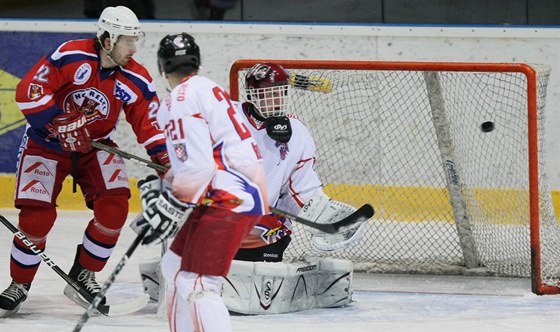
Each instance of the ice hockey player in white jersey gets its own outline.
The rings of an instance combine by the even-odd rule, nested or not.
[[[171,167],[165,174],[165,181],[171,185],[159,194],[150,189],[150,195],[144,195],[143,218],[148,224],[149,230],[142,244],[158,244],[170,237],[174,237],[169,248],[161,260],[161,271],[167,283],[166,296],[168,316],[171,331],[200,331],[215,332],[232,331],[228,311],[220,296],[220,278],[225,276],[237,251],[249,232],[269,210],[266,189],[265,173],[258,147],[241,116],[236,114],[228,93],[215,82],[198,74],[200,63],[200,51],[192,36],[186,33],[166,36],[161,40],[157,54],[159,68],[172,89],[157,112],[157,125],[164,130]]]
[[[295,116],[286,113],[290,102],[291,92],[290,73],[276,63],[261,63],[253,66],[245,76],[245,102],[234,102],[234,106],[245,116],[250,130],[260,149],[265,166],[268,198],[271,206],[319,223],[332,223],[355,211],[355,207],[330,199],[322,190],[322,183],[315,169],[316,145],[306,126]],[[268,314],[290,312],[320,307],[334,307],[347,305],[352,299],[352,265],[350,261],[326,258],[308,258],[299,262],[283,263],[283,253],[291,241],[292,227],[291,221],[273,214],[262,218],[246,238],[236,256],[229,273],[222,285],[222,296],[230,311],[246,314]],[[336,234],[329,234],[305,228],[312,232],[311,243],[318,251],[329,253],[342,250],[362,239],[364,223],[359,223],[354,227]]]
[[[355,207],[330,199],[322,190],[322,183],[314,167],[316,150],[314,141],[305,125],[295,117],[286,113],[292,87],[289,73],[280,65],[273,63],[263,63],[252,66],[245,78],[245,102],[233,102],[236,112],[243,115],[263,157],[266,172],[267,192],[270,205],[312,221],[323,223],[334,222],[355,211]],[[236,255],[229,273],[222,283],[222,297],[230,311],[246,314],[261,314],[290,312],[320,307],[334,307],[347,305],[352,299],[352,262],[344,260],[324,258],[311,258],[300,262],[283,263],[283,253],[291,241],[292,227],[290,220],[272,214],[262,218],[243,242],[241,248]],[[311,239],[313,247],[319,251],[327,253],[343,250],[361,239],[365,223],[359,223],[353,228],[334,234],[313,231]],[[148,293],[156,301],[158,290],[156,271],[158,260],[141,264],[140,269]],[[140,193],[146,192],[141,184]]]

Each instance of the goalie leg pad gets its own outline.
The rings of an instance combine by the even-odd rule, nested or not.
[[[287,264],[280,262],[247,262],[234,260],[228,274],[222,282],[221,296],[230,311],[242,314],[276,314],[293,312],[315,308],[315,297],[318,281],[318,273],[319,265],[318,261],[312,262],[299,262]]]
[[[319,261],[319,281],[317,286],[316,299],[316,307],[320,308],[345,306],[352,302],[352,296],[353,290],[352,286],[353,268],[352,262],[348,260],[325,258],[321,258]]]
[[[156,258],[149,261],[145,262],[139,264],[139,270],[145,293],[149,295],[150,299],[149,303],[157,303],[158,301],[160,290],[160,273],[157,272],[160,270],[160,258]]]

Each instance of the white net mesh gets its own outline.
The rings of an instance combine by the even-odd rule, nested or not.
[[[317,143],[317,168],[325,187],[325,192],[333,198],[357,207],[370,202],[377,211],[360,244],[331,256],[353,260],[356,270],[419,273],[480,273],[529,277],[531,273],[528,124],[528,78],[521,72],[463,71],[436,71],[439,80],[441,103],[436,108],[428,93],[427,79],[423,71],[405,70],[303,69],[285,63],[293,75],[310,78],[316,85],[295,86],[288,112],[297,115],[309,128]],[[532,66],[538,73],[537,95],[538,153],[531,152],[539,161],[538,171],[540,206],[540,249],[542,256],[542,279],[545,284],[557,285],[560,278],[560,229],[555,217],[544,171],[544,109],[549,69],[545,66]],[[301,225],[296,225],[295,237],[287,252],[288,257],[321,255],[310,246],[310,237]],[[477,265],[466,268],[464,246],[469,235],[474,246],[469,253]],[[244,70],[236,77],[242,90]],[[458,233],[457,216],[466,228]],[[436,111],[444,116],[444,121],[433,119]],[[449,181],[455,182],[456,190],[450,190]]]

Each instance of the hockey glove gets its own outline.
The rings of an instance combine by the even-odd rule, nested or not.
[[[152,161],[153,162],[166,167],[168,168],[172,166],[171,165],[168,152],[166,151],[160,151],[150,156]],[[161,177],[165,174],[158,171],[158,173]]]
[[[161,193],[162,183],[161,179],[157,176],[153,175],[150,175],[144,179],[138,180],[137,185],[138,189],[139,187],[142,210],[143,212],[145,210],[156,201],[158,197]],[[149,227],[149,224],[143,217],[141,212],[129,225],[133,230],[136,234],[140,234],[144,228]]]
[[[322,235],[313,235],[311,239],[312,246],[316,249],[322,252],[335,252],[340,251],[347,248],[361,240],[364,230],[366,223],[364,222],[356,225],[353,228],[341,230],[340,232],[334,234]]]
[[[347,204],[334,200],[329,197],[321,190],[317,190],[304,206],[297,216],[323,224],[329,224],[337,222],[353,213],[357,209]],[[342,250],[359,241],[362,238],[366,220],[365,220],[348,227],[341,228],[337,233],[331,234],[312,229],[305,229],[312,234],[311,239],[312,246],[317,250],[324,252],[334,252]]]
[[[150,229],[144,238],[142,244],[145,245],[158,244],[167,238],[174,236],[185,221],[186,220],[191,209],[195,205],[189,205],[177,200],[169,191],[165,191],[157,197],[154,203],[150,205],[147,209],[143,211],[143,218],[149,223]]]
[[[87,123],[85,115],[77,112],[67,113],[55,116],[51,121],[54,132],[57,136],[60,142],[60,144],[63,150],[71,152],[79,152],[84,153],[89,152],[92,148],[90,141],[90,135],[87,127]]]

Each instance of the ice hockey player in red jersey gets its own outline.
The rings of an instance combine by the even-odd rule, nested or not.
[[[78,284],[93,296],[100,290],[94,274],[103,269],[114,248],[127,217],[130,192],[126,167],[121,157],[91,147],[92,140],[115,146],[112,137],[122,110],[139,143],[143,146],[153,161],[163,165],[169,164],[163,132],[154,125],[159,102],[152,79],[147,70],[132,58],[138,50],[139,41],[144,35],[137,17],[127,6],[106,7],[99,18],[97,35],[92,39],[73,40],[63,43],[33,66],[16,87],[16,101],[28,123],[22,141],[16,173],[15,207],[19,208],[19,228],[40,250],[45,248],[48,234],[55,222],[57,198],[66,175],[72,175],[94,216],[89,222],[76,252],[74,264],[68,274]],[[19,238],[14,238],[10,259],[11,284],[0,295],[0,316],[7,316],[16,312],[27,296],[41,260]],[[82,306],[90,305],[68,285],[63,292]]]

